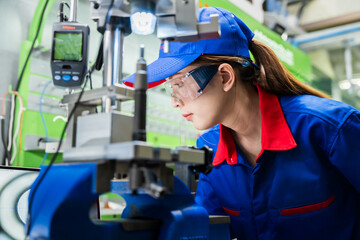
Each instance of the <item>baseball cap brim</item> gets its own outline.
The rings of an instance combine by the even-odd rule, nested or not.
[[[159,58],[147,66],[148,88],[151,88],[157,86],[166,81],[166,78],[170,77],[184,68],[190,64],[195,60],[202,54],[198,53],[195,53],[192,54],[179,55],[175,57],[165,57]],[[135,73],[122,81],[125,85],[130,87],[134,87],[135,78]]]

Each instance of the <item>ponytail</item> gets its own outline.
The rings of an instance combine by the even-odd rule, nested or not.
[[[266,91],[278,95],[313,95],[324,98],[329,98],[329,96],[303,83],[294,77],[285,67],[280,61],[271,49],[259,41],[254,40],[249,44],[249,49],[252,54],[259,69],[252,64],[242,64],[245,62],[251,62],[251,60],[235,56],[202,55],[191,64],[219,65],[223,63],[228,63],[236,70],[240,81],[246,82],[254,84],[255,82]]]
[[[301,95],[308,94],[313,95],[324,98],[330,98],[327,95],[311,87],[306,85],[294,77],[285,67],[279,60],[273,51],[269,47],[258,41],[254,40],[250,43],[249,48],[250,52],[252,53],[256,63],[260,68],[260,72],[257,78],[257,84],[265,90],[271,93],[278,95]]]

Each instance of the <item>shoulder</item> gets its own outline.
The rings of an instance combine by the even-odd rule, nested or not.
[[[302,116],[310,118],[315,121],[316,120],[320,121],[325,122],[336,127],[343,124],[352,114],[359,114],[359,111],[352,107],[344,103],[331,99],[321,98],[316,96],[308,95],[302,95],[300,96],[283,96],[279,97],[280,103],[285,116],[288,117],[296,115],[297,116]]]
[[[201,134],[197,140],[197,147],[201,147],[200,148],[206,145],[213,149],[216,149],[217,147],[220,136],[220,126],[219,124],[205,131]]]

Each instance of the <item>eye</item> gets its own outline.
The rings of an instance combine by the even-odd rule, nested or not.
[[[178,82],[180,83],[174,83],[173,86],[175,86],[179,88],[183,86],[183,82]]]
[[[184,85],[184,81],[181,79],[176,79],[178,80],[173,80],[175,81],[171,82],[171,88],[175,88],[175,87],[179,88],[183,86]]]

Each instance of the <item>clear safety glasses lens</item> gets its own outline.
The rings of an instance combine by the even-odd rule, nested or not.
[[[214,76],[218,70],[218,66],[201,66],[187,73],[169,80],[165,82],[165,88],[168,93],[173,97],[184,102],[184,103],[193,101],[202,94],[202,92],[210,81]]]
[[[165,82],[165,88],[167,92],[171,95],[171,97],[181,100],[185,103],[193,100],[197,98],[201,93],[201,90],[199,93],[199,87],[195,80],[194,79],[190,74],[187,74],[180,76]]]

